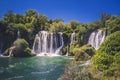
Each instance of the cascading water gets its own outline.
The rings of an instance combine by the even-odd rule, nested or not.
[[[63,36],[62,38],[62,33],[61,32],[57,33],[50,33],[46,31],[41,31],[37,34],[36,35],[33,46],[32,52],[41,56],[46,55],[59,55],[60,51],[64,45]]]
[[[64,45],[63,36],[62,38],[62,34],[63,33],[59,32],[60,40],[60,47],[58,48],[57,49],[55,53],[58,54],[60,53],[60,51]]]
[[[18,29],[17,34],[17,39],[20,39],[20,31]]]
[[[12,51],[13,53],[13,50],[17,47],[15,46],[14,46],[10,48],[9,51],[9,57],[13,56]]]
[[[73,32],[70,37],[70,46],[74,44],[75,44],[76,40],[76,34],[77,33]],[[66,56],[68,56],[69,52],[68,47],[67,50]]]
[[[70,37],[70,46],[74,44],[75,44],[76,40],[76,34],[77,33],[73,32]],[[68,48],[67,46],[67,51],[66,56],[68,56],[69,52]]]
[[[96,50],[99,49],[100,45],[101,45],[105,38],[105,32],[101,30],[96,31],[92,32],[89,38],[88,44],[91,44]]]
[[[75,37],[76,39],[76,33],[74,31],[71,35],[70,42],[71,40],[70,45],[71,45],[75,43],[76,41]]]

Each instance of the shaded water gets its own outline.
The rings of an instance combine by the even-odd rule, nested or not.
[[[63,74],[64,70],[64,64],[66,63],[67,59],[68,58],[62,57],[39,57],[35,56],[37,57],[23,58],[0,58],[0,80],[56,80]]]

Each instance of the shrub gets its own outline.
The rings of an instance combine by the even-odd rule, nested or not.
[[[104,79],[111,77],[112,77],[117,80],[117,78],[120,78],[119,75],[120,77],[120,31],[118,31],[112,34],[105,40],[96,53],[96,54],[92,59],[92,65],[95,70],[97,70],[101,71]],[[113,79],[109,79],[107,80],[111,80]]]
[[[84,66],[80,66],[77,64],[75,63],[77,62],[71,61],[72,62],[68,63],[64,73],[58,80],[97,80],[95,79],[94,79],[91,73],[89,71],[88,73],[88,68]]]
[[[28,46],[29,48],[29,45],[27,41],[23,39],[19,39],[17,40],[12,44],[15,46],[20,49],[25,50]]]
[[[78,61],[84,61],[85,59],[85,61],[91,58],[91,56],[95,53],[95,49],[90,45],[85,45],[82,47],[73,48],[72,52],[73,52],[75,56],[75,60]]]
[[[86,60],[90,59],[90,56],[84,51],[77,48],[76,47],[73,51],[75,54],[75,60],[78,61]]]

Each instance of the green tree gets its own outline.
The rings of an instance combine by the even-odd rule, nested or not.
[[[109,36],[103,43],[100,47],[96,54],[92,59],[92,62],[94,69],[101,71],[106,78],[106,76],[109,77],[115,77],[119,78],[120,74],[120,65],[119,67],[120,63],[120,58],[119,60],[120,56],[120,52],[119,54],[120,50],[120,31],[118,31],[114,33]]]
[[[105,13],[101,13],[101,17],[100,15],[101,19],[101,25],[102,27],[106,27],[106,21],[112,16],[110,15]]]
[[[10,10],[4,15],[3,20],[6,21],[8,23],[13,23],[14,21],[14,15],[12,10]]]
[[[65,28],[65,27],[64,23],[60,21],[61,22],[53,22],[50,26],[49,30],[52,32],[63,32]]]
[[[38,15],[38,14],[36,10],[35,10],[29,9],[31,10],[27,10],[25,16],[34,17],[36,17],[37,19]]]
[[[70,24],[71,27],[74,31],[76,28],[79,24],[77,21],[71,21]]]
[[[112,17],[108,20],[106,22],[107,31],[109,31],[109,33],[112,33],[120,30],[120,17],[116,16],[110,16]]]
[[[44,30],[46,25],[45,25],[48,21],[48,19],[46,15],[40,14],[38,18],[39,23],[41,30]]]

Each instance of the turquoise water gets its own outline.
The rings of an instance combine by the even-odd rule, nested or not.
[[[35,56],[37,57],[21,58],[0,58],[0,80],[56,80],[63,74],[65,66],[65,64],[67,60],[67,58],[63,57],[39,57]]]

